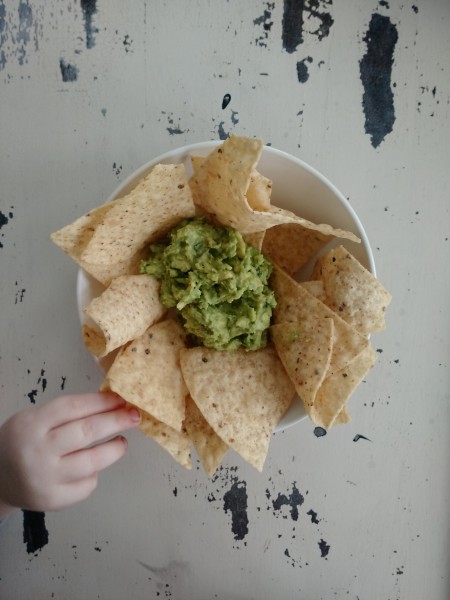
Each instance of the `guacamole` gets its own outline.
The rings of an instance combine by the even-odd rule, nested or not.
[[[267,330],[270,324],[272,310],[276,305],[274,293],[268,286],[272,265],[259,251],[245,243],[240,233],[229,227],[217,227],[210,224],[202,216],[184,220],[174,228],[166,239],[150,247],[149,259],[141,261],[140,272],[153,275],[161,280],[160,299],[165,306],[179,311],[185,330],[205,346],[219,350],[229,350],[241,347],[248,350],[256,350],[265,346],[267,342]]]

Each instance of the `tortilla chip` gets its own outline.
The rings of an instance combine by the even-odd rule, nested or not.
[[[155,419],[150,415],[140,410],[142,419],[139,426],[140,430],[148,436],[152,438],[163,448],[182,466],[188,469],[192,469],[192,463],[190,454],[191,446],[190,440],[185,430],[177,431]]]
[[[114,277],[129,273],[138,273],[138,265],[141,257],[132,257],[128,260],[117,264],[114,269],[109,269],[102,265],[89,264],[82,260],[81,256],[92,237],[96,227],[115,204],[116,200],[96,208],[90,211],[72,223],[51,234],[50,239],[88,273],[104,285],[107,286]]]
[[[208,476],[212,476],[220,464],[224,456],[228,450],[228,446],[224,442],[214,431],[209,425],[196,405],[189,395],[186,400],[186,413],[185,426],[188,436],[193,442],[201,462]]]
[[[150,326],[161,318],[167,310],[159,300],[160,281],[154,277],[147,275],[120,276],[113,280],[108,288],[99,296],[93,299],[85,311],[98,327],[100,333],[101,345],[97,336],[93,338],[88,335],[85,339],[86,345],[91,352],[98,356],[104,356],[116,348],[142,335]]]
[[[263,148],[262,140],[231,135],[224,143],[209,154],[189,181],[195,204],[218,220],[222,225],[234,227],[242,234],[259,232],[283,223],[298,223],[309,229],[321,232],[325,235],[332,235],[349,239],[360,243],[359,238],[352,233],[337,229],[325,224],[314,224],[290,212],[274,206],[265,211],[257,211],[252,209],[246,197],[252,174],[255,168]]]
[[[313,314],[316,318],[332,318],[335,326],[335,334],[330,366],[331,371],[337,371],[343,368],[348,364],[368,345],[368,341],[359,333],[343,320],[327,306],[311,294],[302,286],[276,265],[274,263],[270,283],[276,297],[277,305],[273,312],[275,323],[290,322],[296,323],[307,322]]]
[[[351,417],[348,410],[347,406],[344,406],[339,413],[336,418],[333,424],[333,425],[344,424],[351,422]]]
[[[294,394],[294,388],[274,348],[269,346],[261,350],[247,352],[241,350],[222,352],[202,347],[183,350],[180,355],[182,372],[191,395],[206,420],[220,438],[260,472],[263,468],[273,430],[290,405]]]
[[[341,413],[346,407],[349,397],[360,383],[367,373],[375,365],[377,354],[370,346],[367,346],[354,360],[343,369],[337,371],[326,377],[322,385],[317,394],[313,413],[311,415],[312,420],[316,425],[329,429]],[[345,411],[341,419],[346,417]]]
[[[173,320],[169,319],[153,325],[141,336],[120,351],[106,375],[102,388],[110,389],[118,394],[131,404],[136,406],[168,426],[180,432],[185,415],[185,399],[188,392],[181,373],[179,362],[179,354],[181,349],[185,347],[186,334],[181,326]]]
[[[332,318],[316,318],[312,316],[307,320],[297,323],[285,322],[274,325],[270,328],[271,336],[279,356],[289,376],[295,387],[297,393],[303,402],[306,411],[309,415],[315,403],[316,395],[329,369],[332,353],[334,333],[334,323]]]
[[[107,212],[95,229],[94,234],[80,256],[84,262],[99,265],[112,265],[131,258],[145,246],[162,237],[184,218],[195,215],[195,211],[190,190],[186,182],[184,165],[160,165],[155,166],[149,174],[130,193],[116,201],[114,206]]]
[[[272,181],[264,176],[255,169],[251,172],[247,190],[246,191],[246,197],[250,207],[255,210],[265,211],[269,210],[271,203],[270,199],[272,188]],[[201,165],[202,165],[206,158],[202,156],[191,156],[191,162],[194,175],[198,174]]]
[[[281,267],[291,276],[308,263],[310,259],[326,245],[332,236],[317,231],[296,223],[287,223],[273,227],[267,231],[263,245],[262,252]]]
[[[260,252],[262,251],[262,247],[264,239],[266,233],[267,232],[263,231],[261,232],[257,232],[248,234],[244,234],[243,237],[244,241],[250,246],[254,247],[255,248]]]
[[[315,272],[323,282],[326,296],[325,303],[344,320],[364,335],[385,329],[385,311],[391,301],[392,297],[377,279],[366,269],[342,246],[338,246],[320,258]]]
[[[317,298],[322,302],[325,302],[326,298],[323,282],[319,280],[313,280],[301,282],[301,286],[305,289],[311,294]]]
[[[252,209],[260,211],[267,211],[270,209],[271,203],[272,181],[254,169],[250,175],[250,181],[246,193],[246,197],[249,205]]]

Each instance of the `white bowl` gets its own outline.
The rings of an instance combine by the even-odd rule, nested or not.
[[[368,269],[375,275],[374,259],[368,238],[358,217],[350,204],[340,191],[319,172],[298,158],[272,147],[264,146],[257,170],[273,181],[272,204],[291,211],[315,223],[328,223],[334,227],[353,232],[361,239],[361,244],[341,239],[333,240],[320,253],[328,251],[333,245],[342,244]],[[129,176],[112,194],[107,201],[123,196],[133,189],[138,181],[157,164],[183,163],[189,176],[192,172],[190,161],[190,155],[206,155],[222,142],[210,141],[185,146],[161,155],[142,166]],[[77,300],[80,320],[83,324],[87,321],[83,310],[104,288],[80,268],[77,281]],[[285,429],[305,418],[306,414],[300,399],[296,396],[290,408],[277,427],[276,432]],[[309,273],[315,258],[298,275],[298,279],[305,279]],[[98,361],[104,371],[111,362],[110,358],[106,361]]]

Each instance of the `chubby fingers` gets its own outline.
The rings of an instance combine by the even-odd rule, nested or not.
[[[114,393],[108,392],[103,392],[99,393],[90,393],[64,396],[53,399],[38,409],[42,418],[46,423],[49,430],[74,421],[97,414],[110,411],[125,405],[124,400]]]
[[[74,452],[65,456],[61,459],[62,479],[64,483],[71,483],[93,478],[100,471],[108,467],[120,459],[125,453],[127,449],[127,440],[122,436],[118,436],[114,438],[99,444],[95,446]]]
[[[67,423],[51,430],[48,434],[50,442],[55,451],[60,457],[80,450],[118,433],[136,427],[140,421],[140,413],[136,408],[128,406],[124,406],[113,410],[93,415]]]

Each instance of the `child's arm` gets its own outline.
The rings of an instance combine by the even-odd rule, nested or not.
[[[42,406],[29,408],[14,415],[0,427],[0,519],[20,508],[38,511],[59,510],[87,498],[97,486],[98,473],[124,456],[127,446],[126,439],[117,433],[137,426],[140,420],[139,412],[133,408],[127,407],[121,398],[111,393],[87,394],[59,397]],[[111,435],[115,438],[100,442]]]

